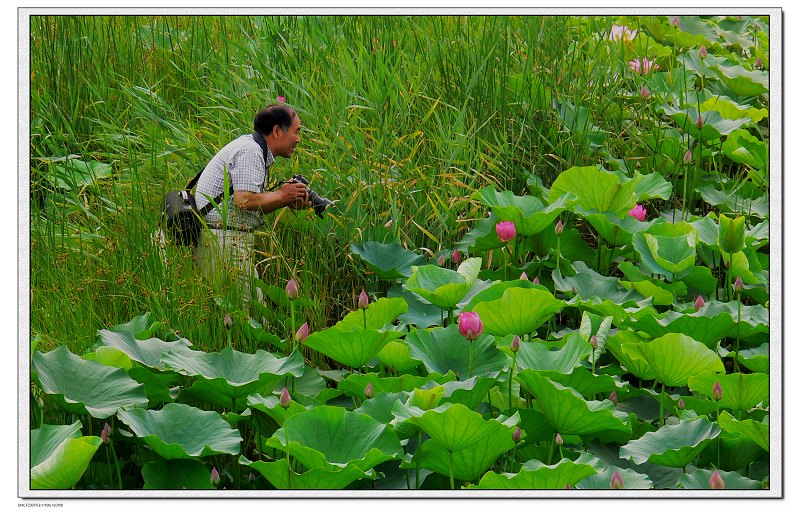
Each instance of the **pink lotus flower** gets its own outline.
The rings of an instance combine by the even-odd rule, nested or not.
[[[680,398],[677,404],[677,409],[680,410],[684,410],[685,408],[685,403],[683,398]]]
[[[599,343],[597,337],[594,335],[592,335],[589,340],[590,344],[593,349],[593,350],[597,350],[599,346]]]
[[[699,309],[705,306],[705,302],[702,296],[703,295],[698,295],[694,303],[696,309],[700,310]]]
[[[674,27],[678,27],[679,23],[679,18],[678,16],[674,16],[671,21],[671,22]]]
[[[705,46],[706,45],[701,45],[698,54],[701,59],[705,59],[708,55],[708,52]]]
[[[520,428],[516,426],[516,428],[512,435],[512,440],[516,443],[518,443],[521,439],[521,437],[522,433]]]
[[[709,489],[716,490],[725,490],[725,484],[718,470],[716,468],[712,474],[709,480]]]
[[[364,394],[365,394],[366,399],[370,399],[374,397],[374,390],[372,385],[370,381],[365,388]]]
[[[756,59],[755,66],[757,68],[761,68],[763,65],[762,59],[760,57]]]
[[[521,341],[519,336],[515,335],[512,340],[510,347],[511,351],[515,353],[519,351]]]
[[[722,399],[723,395],[722,387],[718,381],[716,381],[712,389],[712,397],[715,401],[719,401]]]
[[[637,30],[631,30],[626,26],[612,25],[611,31],[609,35],[609,39],[616,41],[621,40],[626,41],[630,41],[637,35]]]
[[[645,75],[649,74],[652,71],[659,69],[659,65],[654,61],[650,61],[645,57],[641,59],[637,58],[632,61],[629,61],[629,66],[635,73]]]
[[[369,303],[369,298],[365,291],[362,289],[358,299],[358,308],[361,309],[365,309],[368,307]]]
[[[560,235],[563,233],[564,227],[564,226],[561,220],[558,220],[558,221],[555,226],[555,233],[556,235]]]
[[[477,312],[461,312],[458,319],[458,323],[460,334],[469,340],[475,340],[479,337],[483,330],[483,325]]]
[[[446,258],[444,254],[441,254],[437,259],[437,263],[440,267],[445,265],[446,259]]]
[[[641,91],[640,93],[642,98],[646,98],[650,95],[650,91],[649,90],[646,86],[642,86]]]
[[[286,102],[286,98],[283,96],[278,96],[277,99],[278,102],[284,103]]]
[[[298,329],[295,335],[295,339],[299,344],[305,341],[309,334],[309,326],[307,322]]]
[[[624,489],[624,482],[622,477],[618,470],[615,470],[610,481],[610,489],[615,490]]]
[[[637,204],[634,208],[629,211],[628,215],[629,215],[635,218],[639,221],[642,222],[645,220],[647,211],[643,208],[641,204]]]
[[[298,286],[296,281],[292,277],[287,284],[285,289],[287,296],[291,299],[296,299],[298,296]]]
[[[692,151],[689,149],[688,148],[683,157],[683,162],[686,164],[690,163],[693,157]]]
[[[564,442],[562,437],[561,437],[560,433],[556,433],[555,439],[554,440],[556,445],[558,446],[562,446]]]
[[[210,479],[213,486],[217,486],[220,482],[220,475],[216,468],[217,467],[212,467],[212,470],[210,475]]]
[[[101,440],[102,438],[103,443],[108,444],[110,441],[110,436],[112,432],[112,430],[111,426],[107,423],[105,423],[103,428],[100,434]]]
[[[733,285],[734,294],[735,293],[739,294],[744,288],[743,280],[742,280],[741,276],[737,276],[737,277]]]
[[[515,224],[511,221],[504,221],[496,224],[496,230],[499,238],[501,242],[505,243],[511,240],[515,237],[516,233]]]
[[[457,264],[459,263],[461,259],[461,255],[458,249],[454,249],[452,255],[451,259],[453,263]]]
[[[279,403],[281,407],[285,409],[289,407],[291,402],[291,397],[286,387],[283,387],[282,391],[281,391]]]
[[[696,125],[698,129],[702,129],[704,125],[704,121],[701,114],[700,116],[699,114],[697,121],[696,120]]]

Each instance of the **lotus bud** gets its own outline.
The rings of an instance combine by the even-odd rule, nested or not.
[[[578,292],[575,286],[573,284],[571,291],[573,294],[573,295],[577,296],[578,294]]]
[[[217,467],[213,467],[211,471],[210,478],[212,485],[215,486],[219,485],[220,481],[220,475],[216,468]]]
[[[685,408],[685,403],[683,398],[680,398],[677,404],[677,409],[680,410],[684,410]]]
[[[737,15],[737,20],[740,21],[744,20],[743,19],[743,18],[740,14],[738,17]]]
[[[469,340],[474,340],[479,337],[483,330],[483,324],[477,312],[460,312],[458,322],[459,330],[462,335]]]
[[[572,489],[571,485],[568,482],[565,486],[565,489],[568,490]]]
[[[374,390],[372,385],[370,381],[365,388],[364,392],[366,399],[370,399],[374,397]]]
[[[688,148],[683,157],[683,162],[686,164],[690,163],[693,157],[692,151],[689,149]]]
[[[635,207],[630,210],[628,214],[636,219],[641,222],[645,221],[647,211],[641,204],[637,204]]]
[[[520,442],[522,434],[521,430],[518,426],[516,428],[512,435],[512,440],[513,440],[515,444]]]
[[[760,57],[756,59],[755,66],[757,68],[761,68],[763,65],[762,59]]]
[[[740,294],[744,287],[744,285],[741,276],[738,276],[735,281],[733,285],[733,289],[735,294]]]
[[[306,321],[297,331],[295,335],[295,339],[299,344],[305,341],[309,334],[309,327]]]
[[[278,96],[277,99],[278,102],[284,103],[286,102],[286,98],[283,96]]]
[[[539,278],[538,277],[534,277],[533,281],[532,282],[533,284],[538,285],[540,284]]]
[[[610,489],[615,490],[624,489],[624,482],[622,477],[618,470],[615,470],[610,481]]]
[[[718,470],[716,468],[712,474],[709,480],[709,489],[716,490],[725,490],[725,484]]]
[[[515,237],[516,233],[515,224],[511,221],[502,221],[496,225],[496,231],[501,242],[505,243],[510,241]]]
[[[618,405],[618,395],[616,391],[611,391],[613,392],[609,395],[609,399],[615,406]]]
[[[446,258],[444,254],[441,254],[437,259],[437,263],[440,267],[445,265],[446,259]]]
[[[678,16],[674,16],[671,21],[671,22],[674,27],[678,27],[679,23],[679,18]]]
[[[38,396],[37,398],[36,396],[36,404],[37,406],[40,410],[44,409],[44,402],[42,398],[42,396]]]
[[[520,276],[519,280],[529,281],[527,274],[523,271]]]
[[[705,59],[708,55],[708,52],[705,46],[706,45],[701,45],[700,50],[699,48],[698,54],[701,59]]]
[[[723,395],[722,388],[719,382],[717,381],[716,381],[712,389],[712,396],[715,401],[719,401],[722,399]]]
[[[650,95],[650,91],[649,90],[646,86],[642,86],[641,91],[640,93],[642,98],[646,98]]]
[[[224,327],[228,330],[232,328],[233,322],[232,317],[228,314],[226,313],[223,320]]]
[[[706,304],[702,296],[703,295],[698,295],[694,303],[696,309],[698,309],[698,310],[706,305]]]
[[[286,387],[283,387],[282,391],[281,391],[279,403],[281,407],[285,409],[289,407],[291,402],[291,397]]]
[[[358,299],[358,308],[361,309],[365,309],[368,307],[369,303],[369,298],[365,291],[362,289]]]
[[[511,351],[515,353],[519,351],[520,345],[520,337],[517,335],[515,335],[512,340],[510,347]]]
[[[702,129],[704,125],[704,121],[703,120],[702,115],[699,115],[697,121],[696,120],[696,125],[698,129]]]
[[[555,233],[556,235],[560,235],[563,233],[564,227],[564,226],[561,220],[558,220],[558,221],[555,226]]]
[[[253,473],[251,472],[250,471],[247,478],[249,482],[253,482],[255,481],[255,477]]]
[[[554,441],[557,446],[562,446],[564,442],[562,437],[561,437],[560,433],[556,433]]]
[[[599,346],[599,343],[597,337],[594,335],[593,334],[590,338],[589,342],[593,349],[593,350],[597,350]]]
[[[109,423],[105,423],[104,427],[101,432],[100,435],[101,438],[103,443],[108,444],[110,441],[109,434],[110,436],[111,430]]]
[[[285,291],[290,300],[296,299],[298,296],[298,286],[294,278],[291,278],[287,284]]]
[[[454,249],[452,254],[451,259],[453,263],[458,264],[461,260],[461,255],[458,249]]]

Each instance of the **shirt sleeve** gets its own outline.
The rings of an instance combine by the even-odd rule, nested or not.
[[[266,173],[263,155],[259,148],[252,148],[246,147],[237,152],[231,163],[230,178],[234,191],[248,191],[258,193],[263,193],[266,179]]]

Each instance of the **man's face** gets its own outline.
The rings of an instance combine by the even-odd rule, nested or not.
[[[274,142],[274,148],[270,148],[272,152],[275,156],[280,156],[288,159],[293,153],[295,148],[300,142],[300,133],[302,126],[298,115],[292,119],[292,124],[286,132],[279,127],[276,127]]]

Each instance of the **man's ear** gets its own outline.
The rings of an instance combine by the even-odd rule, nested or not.
[[[273,137],[279,137],[283,132],[282,127],[281,129],[280,125],[277,124],[273,126],[272,133]]]

